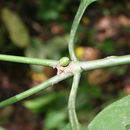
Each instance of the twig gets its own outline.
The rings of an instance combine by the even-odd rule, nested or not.
[[[130,64],[130,55],[127,55],[123,56],[113,56],[102,59],[91,61],[84,62],[76,61],[74,62],[74,66],[70,72],[78,72],[82,70],[82,71],[84,70],[88,71],[86,70],[92,70],[94,69],[108,67],[122,65],[126,64]],[[68,77],[73,75],[72,73],[66,72],[68,73],[63,73],[56,76],[37,86],[22,93],[8,99],[2,102],[0,102],[0,108],[1,108],[8,105],[16,102],[21,100],[34,94],[42,90],[43,89],[47,88],[49,86],[65,79]],[[2,58],[0,54],[0,60],[8,61],[12,61],[16,62],[18,60],[13,60],[16,58],[12,59],[14,58],[11,58],[16,56],[11,56],[1,55],[3,56]],[[21,57],[24,59],[26,59],[26,62],[23,60],[21,63],[33,63],[27,60],[29,58],[25,58]],[[77,75],[76,77],[74,76],[75,77],[74,80],[77,79]],[[52,65],[55,65],[57,62],[52,62],[54,63],[56,63]],[[42,63],[36,63],[41,65]],[[4,57],[4,56],[6,56],[5,60]],[[45,64],[47,65],[47,63],[43,63]],[[37,59],[36,61],[38,61]],[[40,60],[41,62],[41,59]],[[72,93],[72,90],[71,91]],[[75,98],[74,99],[75,101]]]
[[[28,57],[14,56],[0,54],[0,60],[5,61],[15,62],[22,63],[32,64],[37,65],[48,66],[53,67],[57,65],[58,63],[58,61],[45,59],[32,58]]]
[[[76,61],[77,59],[76,55],[75,54],[74,44],[74,40],[78,26],[82,17],[83,14],[85,10],[88,6],[89,5],[93,2],[97,0],[82,0],[79,7],[73,22],[71,29],[69,41],[68,48],[69,48],[69,52],[71,59],[72,60]]]
[[[121,65],[128,64],[130,63],[130,55],[126,55],[124,56],[115,56],[105,57],[107,58],[97,60],[84,62],[80,61],[75,61],[74,63],[73,72],[75,72],[81,70],[91,70],[101,68],[115,66]],[[52,60],[42,59],[31,58],[25,57],[14,56],[2,55],[0,53],[0,60],[3,61],[17,62],[22,63],[34,64],[46,66],[50,66],[53,67],[59,63],[59,61]],[[71,71],[72,73],[72,70]]]
[[[91,70],[101,68],[109,67],[121,65],[128,64],[130,64],[130,55],[126,55],[124,56],[115,56],[105,57],[107,58],[92,61],[82,62],[78,62],[77,60],[76,65],[79,69],[85,70],[88,71],[86,70]]]
[[[41,84],[34,87],[22,93],[18,94],[17,95],[10,98],[4,101],[0,102],[0,108],[2,108],[9,105],[19,101],[28,97],[46,88],[54,84],[60,82],[58,81],[62,81],[62,80],[67,78],[73,75],[71,74],[73,73],[62,73],[62,74],[55,76],[46,81],[47,82],[41,83]]]
[[[80,78],[80,75],[81,77],[80,73],[77,73],[74,75],[73,82],[70,94],[68,104],[69,117],[71,125],[72,130],[79,130],[79,124],[75,109],[75,104],[77,92],[78,87]]]

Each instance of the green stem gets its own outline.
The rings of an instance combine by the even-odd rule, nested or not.
[[[88,6],[89,5],[93,2],[97,0],[82,0],[79,7],[73,22],[71,29],[69,41],[68,48],[69,46],[69,51],[71,59],[75,61],[77,60],[77,58],[75,54],[75,52],[74,49],[75,51],[74,46],[74,40],[78,26],[82,17],[83,14],[85,10]]]
[[[91,70],[100,68],[109,67],[121,65],[128,64],[130,64],[130,55],[127,55],[123,56],[115,56],[105,57],[107,58],[91,61],[83,62],[79,62],[77,61],[76,63],[77,69],[87,70]]]
[[[62,74],[55,76],[46,81],[47,82],[41,83],[41,84],[34,87],[22,93],[18,94],[17,95],[10,98],[4,101],[0,102],[0,108],[2,108],[9,105],[19,101],[28,97],[46,88],[54,84],[60,82],[58,81],[62,81],[62,80],[67,78],[73,75],[71,74],[73,73],[62,73]]]
[[[125,56],[112,56],[112,57],[108,57],[103,59],[95,60],[94,61],[80,62],[80,61],[76,61],[76,62],[74,62],[74,65],[75,67],[73,67],[74,70],[71,70],[71,72],[77,72],[81,70],[93,70],[93,69],[104,68],[104,67],[111,67],[111,66],[123,65],[123,64],[129,64],[130,63],[130,55],[125,55]],[[4,101],[3,102],[0,102],[0,108],[1,108],[10,104],[17,102],[17,101],[19,101],[31,95],[36,93],[40,91],[43,89],[47,88],[49,86],[53,84],[58,83],[60,81],[70,76],[74,75],[72,73],[62,73],[62,74],[58,75],[46,81],[47,81],[33,88],[28,90],[20,94],[19,94]],[[70,99],[69,99],[69,106],[71,108],[71,105],[74,105],[74,103],[75,101],[73,103],[71,102],[70,101],[72,101],[72,94],[74,95],[74,97],[73,96],[74,100],[75,100],[76,92],[78,91],[76,90],[76,85],[78,84],[78,79],[79,79],[78,76],[74,76],[74,83],[73,83],[72,90],[71,90]],[[6,59],[6,61],[12,61],[12,59],[11,60],[10,59]],[[4,60],[4,56],[3,59],[2,59],[2,57],[0,58],[1,60]],[[8,58],[13,56],[8,56],[6,58],[8,57]],[[24,62],[21,63],[27,63],[27,62],[24,61]],[[74,93],[72,93],[72,92],[75,92],[75,95],[74,95]],[[70,106],[70,103],[72,103]],[[71,109],[72,110],[75,108]],[[30,61],[28,63],[30,63]],[[71,120],[71,122],[73,121]],[[71,113],[71,112],[68,112]],[[73,114],[74,114],[74,111]],[[23,57],[22,57],[24,59]],[[0,55],[1,56],[1,55]],[[15,56],[14,56],[15,57]],[[21,57],[20,57],[21,58]],[[25,58],[26,59],[26,58]],[[28,59],[28,58],[27,58]],[[33,58],[32,58],[33,59]],[[41,60],[40,60],[41,61]],[[32,63],[32,62],[31,63]],[[33,62],[34,63],[34,62]],[[37,64],[38,64],[38,63]],[[46,64],[47,65],[47,64]],[[75,87],[74,86],[75,86]],[[74,88],[75,88],[75,89]],[[70,100],[71,99],[71,100]]]
[[[70,94],[68,103],[69,117],[72,129],[73,130],[79,130],[79,124],[75,109],[75,104],[77,92],[78,87],[80,78],[80,73],[76,73],[74,76],[73,82]]]
[[[0,54],[0,60],[5,61],[16,62],[20,63],[24,63],[38,65],[48,66],[53,67],[57,65],[58,63],[58,61],[45,59],[31,58],[27,57],[15,56],[6,55]]]

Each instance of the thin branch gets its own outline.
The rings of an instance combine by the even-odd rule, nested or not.
[[[75,54],[74,44],[74,40],[78,26],[82,17],[83,14],[85,10],[92,2],[97,1],[95,0],[82,0],[79,7],[73,22],[71,29],[70,35],[69,42],[68,46],[71,59],[72,60],[76,61],[77,59],[76,55]]]
[[[0,102],[0,108],[2,108],[9,105],[19,101],[28,97],[46,88],[54,84],[60,82],[58,81],[62,81],[62,80],[67,78],[73,75],[71,74],[73,73],[62,73],[62,74],[55,76],[46,81],[47,82],[41,83],[41,84],[34,87],[22,93],[18,94],[17,95],[10,98],[4,101]]]
[[[74,76],[73,82],[70,94],[68,103],[69,117],[72,129],[73,130],[79,130],[79,124],[75,109],[75,104],[77,92],[78,87],[80,78],[80,73],[76,73]]]
[[[107,58],[91,61],[83,62],[79,62],[77,61],[76,63],[77,69],[86,70],[91,70],[101,68],[109,67],[121,65],[128,64],[130,64],[130,55],[127,55],[123,56],[115,56],[105,57]]]
[[[14,56],[0,54],[0,60],[5,61],[16,62],[20,63],[24,63],[38,65],[48,66],[53,67],[57,65],[58,63],[58,61],[45,59],[32,58],[28,57]]]
[[[127,55],[123,56],[113,56],[102,59],[91,61],[84,62],[76,61],[75,60],[73,70],[70,71],[72,72],[78,72],[82,70],[92,70],[94,69],[108,67],[122,65],[126,64],[130,64],[130,55]],[[63,73],[61,74],[56,76],[37,86],[22,93],[8,99],[2,102],[0,102],[0,108],[2,108],[3,107],[11,104],[21,100],[38,92],[42,90],[43,89],[44,89],[53,84],[57,83],[62,80],[63,80],[68,77],[74,75],[71,73]],[[76,75],[78,76],[74,76],[74,83],[73,83],[71,92],[69,102],[69,106],[71,109],[71,105],[74,105],[74,103],[70,105],[70,104],[72,100],[72,95],[74,91],[77,92],[76,87],[78,84],[78,80],[80,76]],[[6,61],[9,60],[7,61],[11,61],[13,60],[6,59]],[[8,58],[13,56],[7,56]],[[23,63],[27,63],[27,62],[21,62]],[[0,59],[5,60],[1,58],[0,58]],[[23,56],[22,58],[24,59]],[[28,62],[28,64],[29,63],[31,62]],[[73,95],[75,96],[77,95]],[[74,98],[75,101],[75,97]]]

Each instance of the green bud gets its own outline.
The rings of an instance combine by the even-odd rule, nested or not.
[[[70,62],[70,59],[67,57],[62,57],[60,60],[60,65],[64,67],[68,66]]]

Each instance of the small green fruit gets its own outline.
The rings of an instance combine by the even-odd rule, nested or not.
[[[67,57],[62,57],[60,60],[60,65],[64,67],[68,66],[70,62],[70,59]]]

